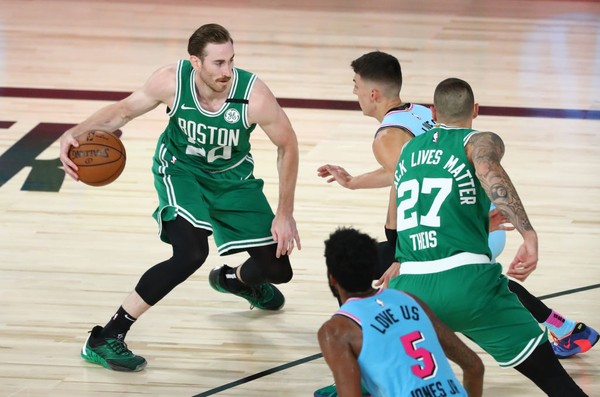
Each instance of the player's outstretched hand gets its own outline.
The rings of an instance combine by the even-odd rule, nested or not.
[[[322,178],[330,178],[326,180],[329,183],[336,181],[343,187],[350,188],[350,183],[353,177],[343,167],[335,165],[326,164],[322,166],[317,169],[318,176]]]

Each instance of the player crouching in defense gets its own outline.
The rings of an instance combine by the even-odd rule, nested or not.
[[[324,323],[317,334],[323,355],[333,374],[340,397],[362,396],[361,383],[376,397],[445,395],[474,397],[482,395],[484,368],[481,359],[441,322],[423,302],[413,296],[399,291],[388,289],[377,290],[372,288],[373,273],[378,260],[376,240],[354,229],[337,229],[325,243],[325,252],[328,280],[333,294],[342,305],[331,319]],[[463,371],[463,387],[456,378],[446,357],[457,363]]]

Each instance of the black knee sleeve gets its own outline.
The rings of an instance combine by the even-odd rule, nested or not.
[[[288,255],[283,255],[276,259],[276,245],[269,245],[267,246],[252,248],[248,250],[250,257],[242,266],[240,270],[240,275],[243,282],[248,285],[253,286],[267,282],[275,284],[280,284],[289,282],[293,278],[293,273]]]
[[[144,273],[140,279],[135,289],[142,299],[149,305],[154,305],[178,285],[184,281],[196,271],[205,261],[208,255],[208,234],[206,230],[196,228],[178,216],[175,220],[164,224],[173,248],[173,256],[168,260],[155,265]]]
[[[270,265],[268,272],[266,276],[266,280],[271,283],[275,284],[279,284],[288,283],[293,277],[293,273],[289,259],[288,255],[283,255]]]

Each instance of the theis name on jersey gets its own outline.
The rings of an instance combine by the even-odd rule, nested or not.
[[[238,145],[239,141],[240,130],[206,125],[202,123],[196,123],[195,121],[182,118],[178,118],[178,125],[183,132],[187,135],[189,142],[204,145],[209,145],[228,146],[230,147]]]

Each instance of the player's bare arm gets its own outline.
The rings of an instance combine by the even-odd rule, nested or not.
[[[257,78],[250,97],[248,114],[249,122],[258,124],[277,148],[278,153],[277,164],[279,175],[279,197],[278,206],[272,228],[273,238],[278,242],[277,257],[283,254],[291,254],[294,248],[294,243],[301,249],[300,240],[293,215],[294,205],[294,197],[297,178],[299,157],[297,138],[290,121],[270,90],[261,80]]]
[[[77,180],[77,166],[69,159],[68,152],[71,146],[79,146],[76,137],[91,130],[99,130],[112,132],[123,126],[131,120],[154,109],[161,103],[171,105],[175,91],[175,85],[176,65],[169,65],[159,69],[153,73],[143,86],[120,101],[104,107],[97,111],[81,123],[66,131],[62,136],[60,142],[60,159],[67,174]]]
[[[523,205],[512,182],[500,162],[504,154],[504,144],[502,140],[497,134],[490,132],[481,132],[472,136],[466,146],[466,152],[469,159],[475,167],[476,174],[482,186],[494,204],[518,231],[523,237],[524,241],[510,265],[506,274],[522,281],[536,269],[538,258],[538,242],[537,235],[531,224]]]
[[[500,163],[504,153],[504,144],[501,138],[496,134],[489,132],[482,132],[473,136],[469,141],[466,147],[468,154],[476,170],[478,178],[486,192],[494,204],[511,223],[521,232],[533,230],[522,203],[512,182]]]
[[[490,219],[489,232],[493,232],[498,230],[502,230],[509,231],[516,229],[502,213],[501,211],[495,208],[489,212]]]
[[[326,181],[329,183],[336,181],[342,186],[352,190],[358,189],[381,188],[391,186],[393,182],[393,170],[391,174],[384,166],[379,168],[356,176],[352,176],[341,166],[327,164],[317,168],[318,176],[322,178],[330,178]],[[386,157],[386,153],[378,153],[383,149],[379,146],[391,145],[402,145],[412,138],[411,134],[400,128],[387,128],[378,132],[373,144],[373,151],[377,159],[378,155]],[[392,159],[394,147],[392,146],[392,155]]]
[[[378,162],[386,172],[389,179],[389,186],[393,185],[393,177],[395,170],[402,148],[412,137],[412,136],[405,131],[399,128],[386,128],[386,129],[379,131],[373,142],[372,146],[373,154]]]
[[[409,133],[404,130],[397,128],[388,128],[379,131],[372,145],[373,152],[377,160],[386,172],[388,178],[390,178],[390,185],[393,185],[393,176],[403,147],[412,137]],[[396,197],[395,188],[391,187],[386,226],[389,228],[395,228],[396,210]],[[376,283],[376,286],[386,287],[391,279],[397,276],[400,271],[400,266],[399,262],[394,262]]]
[[[358,326],[346,318],[339,316],[334,316],[322,325],[318,332],[318,338],[321,350],[324,358],[331,370],[335,381],[337,392],[340,397],[362,397],[360,381],[360,369],[357,360],[358,355],[362,346],[362,334]]]
[[[441,345],[447,357],[460,366],[463,372],[463,387],[467,390],[469,397],[478,397],[482,396],[483,390],[484,366],[482,361],[475,352],[467,346],[437,317],[425,303],[415,296],[411,295],[421,306],[431,321],[436,332]]]
[[[387,172],[383,167],[366,173],[355,176],[353,176],[346,171],[343,167],[337,165],[325,164],[317,169],[318,176],[322,178],[328,178],[327,183],[337,182],[342,186],[351,190],[386,187],[390,185],[390,179]]]

